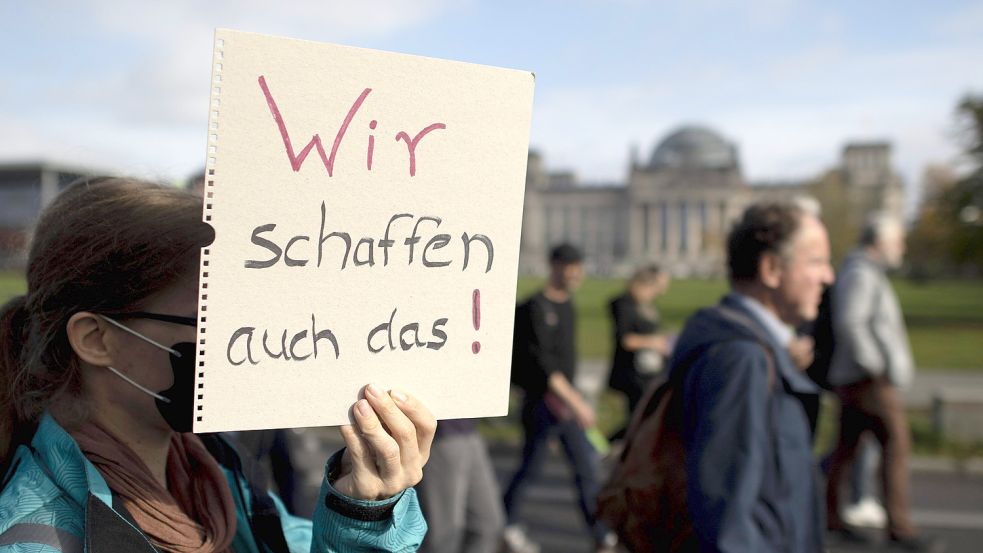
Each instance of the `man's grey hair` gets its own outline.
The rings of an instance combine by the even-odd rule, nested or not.
[[[822,206],[818,199],[810,195],[800,194],[792,198],[791,202],[806,214],[813,216],[820,219],[822,215]]]
[[[903,231],[904,227],[901,219],[889,213],[881,211],[870,212],[866,218],[860,237],[860,243],[865,246],[869,246],[874,244],[887,233],[892,232]]]

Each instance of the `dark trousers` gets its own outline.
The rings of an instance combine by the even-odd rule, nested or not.
[[[507,489],[504,500],[508,523],[517,523],[519,507],[530,482],[537,480],[548,453],[548,443],[551,436],[557,436],[573,469],[575,483],[579,497],[579,505],[586,523],[590,528],[595,539],[600,541],[607,532],[606,528],[595,520],[596,501],[599,485],[596,475],[599,461],[597,453],[587,439],[585,433],[573,419],[559,420],[549,410],[540,397],[524,402],[522,416],[525,439],[521,464]]]
[[[826,494],[827,512],[827,526],[832,529],[842,528],[843,522],[839,515],[839,489],[844,473],[848,471],[856,456],[862,433],[869,430],[882,446],[881,478],[888,521],[888,531],[894,537],[910,537],[918,532],[910,518],[909,499],[909,462],[911,447],[911,439],[901,398],[896,387],[882,379],[874,379],[835,389],[841,403],[840,433],[837,445],[831,457]]]
[[[609,441],[615,441],[624,439],[631,421],[632,416],[643,396],[646,389],[646,383],[639,381],[634,385],[626,387],[622,392],[625,396],[627,401],[627,409],[625,423],[621,428],[609,437]]]

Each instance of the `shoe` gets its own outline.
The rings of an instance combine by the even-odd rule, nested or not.
[[[503,553],[540,553],[540,546],[531,540],[521,526],[513,524],[506,526],[503,532]]]
[[[618,553],[618,536],[613,532],[609,532],[596,544],[595,553]]]
[[[841,516],[844,522],[854,527],[882,528],[886,528],[887,518],[885,509],[877,500],[872,497],[865,497],[861,501],[843,508]]]
[[[892,536],[888,538],[887,546],[887,550],[892,551],[896,551],[934,553],[942,553],[946,548],[945,542],[937,538],[931,538],[922,536],[900,537]]]
[[[851,545],[870,545],[872,542],[871,538],[860,531],[850,526],[846,525],[839,528],[827,530],[828,534],[836,544]]]

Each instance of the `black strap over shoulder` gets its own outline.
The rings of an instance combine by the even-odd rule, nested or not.
[[[749,317],[732,308],[722,305],[714,307],[720,315],[740,325],[750,331],[754,336],[755,341],[760,345],[765,352],[768,372],[768,385],[769,391],[773,391],[776,381],[775,353],[770,342],[762,332],[758,325]]]
[[[243,476],[247,481],[250,493],[249,517],[251,533],[259,548],[270,553],[288,553],[289,549],[283,530],[279,512],[273,500],[269,495],[264,484],[257,482],[259,473],[251,467],[245,468],[243,458],[221,434],[200,434],[199,437],[213,457],[223,466],[231,470],[234,474]],[[240,489],[240,496],[246,498]],[[247,459],[248,464],[255,462]],[[238,485],[239,479],[235,478]]]
[[[137,553],[158,553],[157,549],[151,544],[146,535],[139,531],[122,504],[114,499],[114,507],[110,508],[104,502],[93,495],[89,494],[86,506],[85,527],[85,550],[89,553],[114,553],[118,552]],[[115,509],[121,509],[118,513]]]

